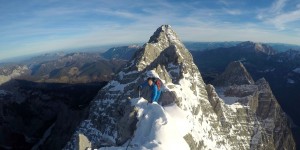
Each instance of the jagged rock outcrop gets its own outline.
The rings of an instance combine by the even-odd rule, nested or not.
[[[260,149],[283,148],[295,149],[294,141],[291,137],[289,128],[282,126],[286,124],[283,113],[270,92],[262,93],[265,84],[260,85],[260,80],[256,85],[249,74],[247,77],[239,78],[243,81],[230,80],[224,84],[219,85],[227,85],[216,89],[211,85],[205,85],[198,69],[194,63],[192,56],[169,25],[163,25],[157,29],[148,42],[135,54],[133,58],[115,77],[111,82],[100,91],[96,97],[90,105],[89,117],[84,121],[80,125],[70,141],[66,145],[65,149],[73,149],[79,146],[78,137],[84,135],[91,144],[91,148],[97,148],[115,146],[121,146],[126,143],[130,149],[137,149],[139,145],[130,145],[130,140],[133,136],[136,129],[138,108],[133,105],[129,97],[138,97],[138,92],[134,90],[139,84],[143,83],[148,76],[152,76],[159,77],[164,84],[164,91],[161,98],[163,104],[175,103],[179,108],[187,114],[186,121],[189,125],[183,137],[191,149]],[[267,114],[267,118],[273,117],[273,112],[280,114],[282,123],[278,124],[274,122],[274,128],[268,126],[269,124],[262,124],[265,118],[260,119],[257,114]],[[230,68],[229,75],[238,75],[241,71],[247,75],[246,69],[240,64],[233,64]],[[237,92],[233,87],[245,87],[245,94],[241,94],[239,98],[233,98],[228,101],[232,102],[227,104],[228,96]],[[150,91],[144,90],[141,95],[146,98]],[[268,108],[267,113],[259,111],[261,107]],[[275,106],[264,106],[267,100]],[[278,137],[268,135],[272,129],[272,135],[276,133]],[[252,80],[249,82],[245,82],[247,78]],[[226,93],[226,90],[231,88],[230,92]],[[233,70],[235,66],[239,70]],[[270,110],[276,107],[276,111]],[[263,99],[262,103],[258,100]]]
[[[250,149],[295,149],[295,145],[291,131],[289,127],[287,117],[281,108],[272,92],[270,87],[267,81],[263,78],[258,80],[259,81],[254,82],[242,63],[238,62],[234,62],[229,65],[225,71],[216,81],[225,80],[233,82],[234,83],[221,84],[215,88],[217,92],[215,92],[213,87],[209,84],[208,86],[210,90],[210,100],[215,109],[214,109],[219,117],[220,118],[226,117],[226,115],[222,115],[224,111],[217,109],[222,107],[220,103],[224,102],[229,106],[233,106],[235,105],[241,107],[239,110],[240,114],[232,115],[238,119],[241,115],[245,116],[244,120],[239,120],[249,125],[245,128],[244,133],[248,130],[251,135],[250,141]],[[251,82],[246,82],[239,84],[236,83],[236,80],[229,80],[231,79],[251,79]],[[234,74],[229,78],[224,78],[224,74],[229,72],[238,72],[241,74]],[[232,64],[238,64],[238,67],[233,67],[232,69]],[[219,101],[221,97],[223,101]],[[243,72],[240,72],[242,67]]]

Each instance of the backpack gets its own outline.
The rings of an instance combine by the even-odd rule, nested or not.
[[[152,78],[153,82],[157,85],[158,90],[160,90],[162,86],[162,81],[158,78],[154,78],[156,77]]]

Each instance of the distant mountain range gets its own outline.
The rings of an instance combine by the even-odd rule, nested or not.
[[[189,49],[191,51],[200,51],[212,49],[223,47],[225,47],[223,48],[235,46],[240,43],[242,42],[234,41],[230,41],[228,42],[183,42],[187,49]]]
[[[128,46],[114,47],[109,49],[105,52],[85,52],[65,53],[61,52],[55,53],[49,53],[33,57],[20,62],[12,63],[6,63],[0,64],[0,84],[10,80],[14,78],[27,80],[37,82],[64,83],[79,83],[98,82],[107,81],[111,80],[114,74],[121,66],[125,64],[127,60],[131,58],[136,51],[142,47],[135,45]]]
[[[118,59],[127,60],[131,59],[131,58],[138,49],[143,48],[137,45],[130,45],[132,46],[128,46],[114,47],[109,49],[100,56],[102,56],[107,59]]]
[[[213,49],[220,48],[227,48],[235,46],[241,43],[243,43],[243,41],[231,41],[227,42],[184,42],[185,46],[191,51],[200,51]],[[299,50],[300,52],[300,45],[289,44],[277,43],[259,43],[262,44],[268,45],[270,46],[275,50],[278,52],[281,52],[286,51],[291,49],[294,50]]]
[[[54,55],[44,55],[32,58],[28,60],[21,63],[13,64],[8,64],[0,66],[0,84],[12,78],[22,79],[31,81],[40,82],[63,83],[85,83],[92,82],[107,81],[111,79],[113,75],[126,61],[119,59],[106,59],[101,56],[101,53],[70,53],[72,54]]]
[[[31,73],[28,78],[34,77],[36,81],[47,82],[52,82],[73,83],[85,83],[90,82],[105,81],[110,80],[114,72],[126,62],[121,60],[106,60],[102,58],[100,54],[96,53],[72,53],[64,56],[58,59],[36,64],[30,66]]]
[[[82,48],[63,50],[61,50],[57,52],[42,54],[39,55],[35,54],[18,57],[11,58],[0,60],[0,66],[4,64],[10,63],[21,62],[21,63],[28,60],[29,59],[34,57],[37,59],[42,58],[46,58],[50,59],[51,58],[55,58],[56,54],[58,56],[62,54],[74,53],[79,52],[85,52],[89,53],[93,52],[102,53],[107,53],[105,57],[110,57],[111,54],[108,53],[110,53],[108,49],[113,48],[117,48],[121,49],[129,46],[118,46],[106,45],[104,46],[97,46]],[[191,42],[187,41],[182,43],[186,44],[185,45],[188,50],[193,51],[200,51],[219,48],[226,48],[231,47],[243,42],[244,41],[235,41],[215,42]],[[261,44],[266,44],[270,46],[277,51],[280,52],[292,49],[293,50],[300,50],[300,45],[291,44],[277,43],[263,43]],[[131,45],[128,49],[131,47],[138,47],[144,43],[136,43],[135,45]],[[130,50],[128,51],[130,54]]]

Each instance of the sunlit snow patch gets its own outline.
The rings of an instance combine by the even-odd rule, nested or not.
[[[219,97],[223,100],[225,104],[231,105],[235,103],[237,103],[237,102],[239,98],[237,97],[235,97],[225,96],[224,91],[225,93],[225,89],[221,88],[217,88],[216,91]]]

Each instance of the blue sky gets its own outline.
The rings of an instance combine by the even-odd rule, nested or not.
[[[138,0],[49,0],[0,0],[0,60],[5,58],[29,54],[54,50],[67,49],[90,46],[125,43],[147,42],[149,38],[158,26],[165,24],[170,24],[183,41],[244,41],[249,40],[259,42],[275,42],[296,44],[300,44],[300,0],[197,0],[199,1],[187,0],[182,1],[176,0],[169,1],[155,0],[150,1]]]

